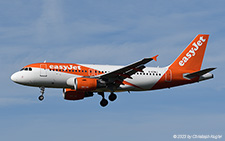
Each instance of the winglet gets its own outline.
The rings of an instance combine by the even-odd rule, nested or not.
[[[156,61],[157,61],[157,57],[160,55],[157,55],[151,58]]]

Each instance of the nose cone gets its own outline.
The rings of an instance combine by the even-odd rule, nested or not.
[[[11,76],[11,80],[15,82],[19,81],[18,80],[18,76],[17,73],[15,73]]]

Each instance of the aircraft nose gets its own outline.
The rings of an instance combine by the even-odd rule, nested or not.
[[[15,82],[19,81],[18,80],[18,76],[17,73],[15,73],[11,76],[11,80]]]

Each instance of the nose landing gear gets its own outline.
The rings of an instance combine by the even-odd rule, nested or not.
[[[44,100],[44,95],[45,87],[40,87],[40,89],[41,95],[37,98],[41,101]]]

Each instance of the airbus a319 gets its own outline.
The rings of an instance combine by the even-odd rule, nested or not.
[[[63,90],[64,99],[69,100],[80,100],[88,97],[92,97],[96,93],[103,97],[99,104],[104,107],[108,104],[108,100],[105,97],[104,93],[109,92],[110,94],[108,98],[111,102],[117,99],[115,92],[132,91],[145,91],[168,88],[202,81],[213,78],[213,74],[208,73],[216,68],[209,68],[201,70],[201,67],[207,44],[209,37],[207,34],[199,34],[194,39],[178,57],[175,61],[168,66],[160,68],[158,67],[146,67],[145,65],[151,61],[156,61],[158,55],[150,58],[146,58],[126,66],[104,65],[77,64],[69,63],[53,63],[47,62],[30,64],[24,67],[19,71],[15,73],[11,76],[11,80],[19,84],[40,88],[41,94],[38,98],[41,102],[44,98],[44,94],[45,88],[62,88]]]

